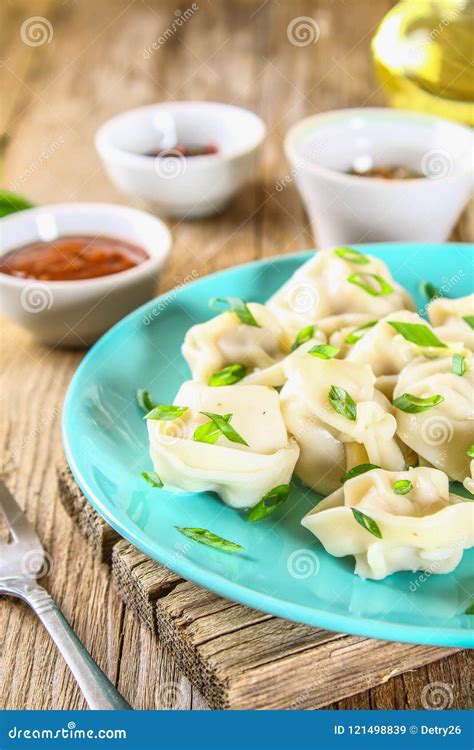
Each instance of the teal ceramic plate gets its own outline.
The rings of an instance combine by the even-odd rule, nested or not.
[[[87,355],[70,384],[64,409],[63,427],[66,455],[76,479],[90,502],[111,526],[146,554],[190,580],[225,597],[275,615],[332,630],[392,640],[460,647],[471,645],[474,617],[464,614],[471,601],[474,549],[467,553],[453,574],[437,575],[397,573],[381,581],[364,581],[353,574],[353,558],[336,559],[327,554],[317,540],[300,525],[300,520],[319,497],[294,480],[289,501],[266,520],[250,525],[243,515],[224,506],[215,496],[207,493],[174,495],[148,486],[139,473],[152,467],[148,454],[146,426],[134,400],[137,387],[149,389],[162,403],[171,402],[181,382],[190,376],[179,346],[188,327],[213,315],[207,304],[210,297],[234,295],[263,303],[311,253],[301,253],[236,267],[197,281],[154,300],[129,315],[102,338]],[[413,294],[422,311],[427,301],[419,293],[420,281],[428,280],[445,289],[448,296],[464,296],[472,290],[472,246],[458,244],[440,245],[383,244],[366,246],[365,250],[385,260],[395,278]],[[175,531],[175,526],[201,526],[245,546],[244,552],[231,554],[192,542]]]

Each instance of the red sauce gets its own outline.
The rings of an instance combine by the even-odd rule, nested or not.
[[[113,237],[78,235],[60,237],[51,241],[37,241],[15,249],[3,257],[0,262],[0,272],[19,278],[55,281],[89,279],[119,273],[134,267],[146,260],[149,256],[142,248],[130,242]]]
[[[206,144],[191,144],[187,145],[179,144],[171,149],[161,150],[153,150],[146,153],[146,156],[167,158],[165,157],[175,157],[181,155],[185,157],[190,157],[216,154],[219,150],[215,144],[210,143]]]

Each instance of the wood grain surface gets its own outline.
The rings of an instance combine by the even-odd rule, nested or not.
[[[233,264],[314,246],[302,206],[293,184],[278,192],[274,186],[289,172],[282,152],[282,138],[288,126],[304,115],[332,108],[381,104],[385,101],[371,70],[369,43],[379,21],[391,6],[390,0],[263,2],[214,0],[198,4],[200,9],[147,58],[146,51],[174,21],[176,3],[135,0],[98,0],[94,3],[56,0],[10,0],[0,8],[0,67],[3,186],[16,189],[36,203],[99,199],[143,207],[117,193],[104,174],[93,147],[94,130],[106,118],[126,108],[165,99],[205,99],[232,102],[254,109],[268,123],[269,131],[261,159],[251,182],[225,213],[207,220],[170,222],[174,238],[173,250],[161,279],[161,290],[169,289],[194,270],[199,276]],[[87,553],[85,542],[59,503],[54,466],[62,456],[60,417],[66,387],[83,354],[38,346],[23,330],[1,322],[1,445],[3,476],[36,528],[51,558],[46,585],[93,656],[135,708],[205,709],[206,704],[178,669],[174,660],[115,594],[107,568]],[[84,708],[84,701],[55,647],[29,610],[21,603],[4,598],[0,603],[0,638],[2,657],[0,708]],[[422,688],[435,681],[447,684],[453,695],[453,707],[466,707],[469,701],[468,658],[464,651],[330,706],[334,708],[419,708]],[[287,25],[296,16],[316,17],[321,33],[317,44],[297,48],[288,42]],[[38,47],[24,42],[23,24],[32,14],[46,18],[52,27],[51,39]],[[454,234],[455,239],[472,240],[472,214],[465,213]]]

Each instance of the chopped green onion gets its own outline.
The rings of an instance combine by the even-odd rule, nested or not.
[[[461,376],[465,374],[467,368],[465,356],[458,353],[455,353],[452,358],[452,365],[451,372],[456,375]]]
[[[193,440],[200,442],[215,443],[219,436],[219,433],[225,436],[230,441],[248,446],[248,444],[234,429],[230,424],[230,420],[233,415],[229,414],[224,416],[204,411],[200,413],[209,418],[211,427],[219,431],[216,438],[211,440],[208,437],[211,433],[214,438],[214,429],[210,434],[208,424],[198,427],[193,436]],[[203,428],[206,427],[208,431],[207,436]]]
[[[398,333],[402,335],[404,339],[421,347],[439,347],[446,348],[445,344],[439,340],[432,330],[426,324],[411,323],[392,321],[387,321]]]
[[[163,487],[163,482],[155,471],[150,472],[146,471],[142,471],[141,476],[145,479],[148,484],[155,488],[159,488]]]
[[[471,329],[474,329],[474,315],[468,315],[466,316],[462,316],[462,319],[469,325]]]
[[[193,436],[194,441],[212,444],[215,444],[222,434],[221,430],[217,427],[213,421],[209,421],[196,429]],[[223,419],[228,422],[232,416],[232,414],[227,414],[222,417]]]
[[[175,529],[187,537],[199,543],[228,552],[243,550],[244,547],[217,535],[210,531],[202,528],[184,527],[175,526]]]
[[[409,413],[419,413],[430,409],[444,401],[444,397],[441,395],[436,395],[425,398],[417,397],[408,393],[404,393],[393,401],[393,405],[402,411]]]
[[[381,467],[370,463],[365,464],[361,464],[354,467],[342,476],[341,481],[342,484],[349,480],[365,473],[374,469],[378,469]]]
[[[170,421],[179,417],[188,410],[188,407],[181,407],[173,405],[158,405],[145,415],[143,419],[148,420]]]
[[[420,293],[427,297],[428,300],[430,301],[435,298],[441,297],[439,290],[430,282],[426,281],[422,281],[420,284]]]
[[[359,287],[372,296],[383,296],[391,294],[394,290],[392,286],[379,275],[360,272],[359,273],[351,274],[347,279],[347,281]],[[374,289],[374,287],[364,282],[364,280],[374,280],[378,285],[378,289]]]
[[[261,327],[257,322],[249,309],[247,304],[243,299],[236,297],[230,297],[224,298],[214,297],[209,302],[209,306],[214,310],[220,310],[216,305],[225,305],[229,311],[233,312],[237,315],[241,322],[247,325],[257,327]]]
[[[474,444],[473,444],[468,448],[467,453],[468,457],[469,457],[474,459]]]
[[[297,335],[292,345],[291,350],[292,352],[296,349],[301,345],[313,338],[317,329],[317,325],[309,325],[302,328]]]
[[[467,615],[474,615],[474,601],[466,608],[465,613]]]
[[[365,265],[370,263],[370,259],[355,249],[350,247],[341,247],[334,250],[336,255],[340,257],[349,262],[361,265]]]
[[[382,534],[378,525],[375,520],[353,507],[352,506],[351,510],[356,521],[365,529],[370,533],[380,539],[383,539]]]
[[[362,338],[368,330],[376,325],[378,321],[374,320],[367,323],[356,328],[345,337],[345,343],[350,344],[354,344]]]
[[[356,421],[357,413],[356,404],[346,390],[337,386],[331,385],[328,395],[329,402],[338,413],[352,421]]]
[[[14,192],[10,191],[0,191],[0,219],[10,214],[27,209],[32,208],[33,204],[26,199]]]
[[[322,344],[320,345],[316,345],[309,350],[308,353],[316,357],[326,360],[334,358],[338,353],[340,351],[338,347],[326,344]]]
[[[393,488],[394,493],[398,495],[404,495],[411,491],[413,487],[412,483],[408,480],[399,480],[394,483]]]
[[[145,414],[149,412],[157,406],[150,394],[147,390],[142,389],[138,389],[136,393],[137,402],[140,408]]]
[[[216,372],[209,378],[208,385],[214,387],[231,385],[238,382],[243,378],[244,378],[247,372],[247,368],[243,364],[237,363],[228,366]]]
[[[267,492],[264,496],[251,510],[247,520],[251,522],[255,522],[260,520],[272,513],[275,509],[279,507],[287,500],[289,493],[289,484],[284,484],[276,487]]]

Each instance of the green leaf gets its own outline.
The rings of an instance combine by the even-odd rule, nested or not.
[[[337,386],[331,385],[328,395],[329,402],[338,413],[352,421],[356,421],[357,413],[356,404],[346,390]]]
[[[145,415],[143,419],[148,420],[170,421],[179,417],[188,410],[188,407],[181,407],[173,405],[158,405]]]
[[[287,499],[289,494],[289,484],[284,484],[276,487],[267,492],[261,500],[251,509],[247,521],[254,522],[261,520],[273,512],[277,508],[281,506]]]
[[[261,327],[257,322],[251,312],[246,303],[243,299],[236,297],[230,297],[224,298],[214,297],[208,302],[211,309],[221,312],[216,305],[224,305],[226,309],[236,314],[242,323],[250,326]]]
[[[212,426],[216,429],[230,441],[248,446],[248,444],[234,429],[230,424],[230,420],[233,415],[231,414],[222,416],[217,414],[202,411],[201,414],[208,417]],[[210,442],[214,443],[218,439],[219,435],[214,440],[202,439],[202,435],[205,435],[204,431],[199,432],[204,425],[196,429],[192,439],[201,442]]]
[[[353,344],[360,340],[364,335],[367,331],[369,329],[376,325],[378,321],[374,320],[367,323],[356,328],[345,337],[345,343],[349,344]]]
[[[471,329],[474,329],[474,315],[468,315],[466,316],[462,316],[462,319],[469,325]]]
[[[467,368],[465,356],[458,353],[455,353],[452,358],[452,365],[451,372],[454,374],[462,377],[465,373]]]
[[[343,259],[352,263],[361,265],[365,265],[370,263],[370,259],[355,249],[350,247],[342,247],[334,250],[335,254]]]
[[[14,192],[6,191],[0,191],[0,218],[2,218],[13,213],[34,207],[33,204],[26,199]]]
[[[244,547],[236,543],[219,536],[208,530],[202,528],[184,527],[175,526],[175,529],[185,536],[199,543],[225,551],[231,552],[245,549]]]
[[[394,290],[392,286],[380,276],[376,274],[374,274],[359,272],[360,273],[351,274],[346,280],[359,287],[372,296],[383,296],[391,294]],[[375,288],[364,281],[373,280],[379,287]]]
[[[204,443],[215,444],[222,433],[220,429],[215,424],[212,420],[196,428],[193,436],[193,440]],[[233,414],[226,414],[222,418],[228,422]]]
[[[430,301],[435,298],[441,297],[439,290],[430,282],[426,281],[422,281],[420,284],[420,293],[427,297],[428,300]]]
[[[382,534],[378,525],[375,520],[353,507],[352,506],[351,510],[356,521],[365,529],[370,533],[380,539],[383,539]]]
[[[398,495],[404,495],[411,491],[413,487],[412,483],[408,480],[399,480],[394,483],[393,488],[394,493]]]
[[[322,344],[320,345],[316,345],[309,350],[308,353],[316,357],[326,360],[334,358],[338,353],[340,351],[338,347],[326,344]]]
[[[209,378],[208,385],[212,387],[227,386],[238,382],[244,378],[247,373],[247,369],[243,364],[235,363],[224,368],[216,372]]]
[[[474,601],[466,608],[465,613],[467,615],[474,615]]]
[[[309,325],[302,328],[297,335],[292,345],[291,350],[292,351],[296,350],[299,346],[305,343],[314,337],[317,327],[316,325]]]
[[[474,444],[473,444],[468,448],[467,453],[468,457],[469,457],[474,459]]]
[[[381,467],[370,463],[365,464],[361,464],[354,467],[342,476],[341,481],[342,484],[349,480],[365,473],[374,469],[378,469]]]
[[[142,389],[138,389],[136,393],[137,402],[141,410],[146,414],[148,413],[157,406],[150,394],[147,390]]]
[[[430,409],[444,401],[444,397],[441,395],[436,395],[425,398],[417,397],[408,393],[404,393],[393,401],[393,405],[402,411],[409,413],[420,413]]]
[[[431,329],[427,325],[415,323],[411,323],[392,321],[388,321],[389,324],[408,341],[422,347],[438,347],[445,348],[447,345],[440,341]]]
[[[151,472],[146,471],[142,471],[141,476],[146,480],[148,484],[155,488],[159,488],[163,487],[163,483],[157,473],[153,471]]]

